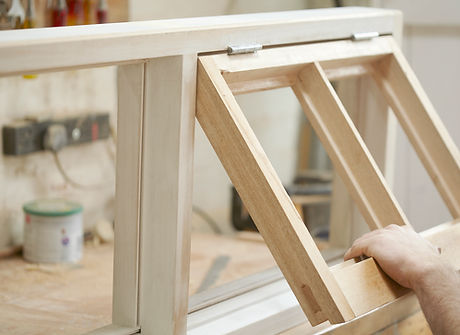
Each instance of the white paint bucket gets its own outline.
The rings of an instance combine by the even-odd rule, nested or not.
[[[25,259],[31,262],[44,263],[78,262],[82,257],[83,238],[82,215],[82,205],[62,199],[44,199],[26,203],[23,208],[25,214],[24,235],[24,246],[23,255]]]

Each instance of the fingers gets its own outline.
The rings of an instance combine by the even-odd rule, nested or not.
[[[350,249],[346,252],[344,256],[344,260],[347,260],[364,255],[367,256],[372,257],[372,249],[376,242],[378,243],[378,232],[372,232],[364,235],[360,238],[355,241]]]
[[[379,242],[380,237],[384,234],[386,234],[385,230],[389,230],[402,229],[398,226],[394,225],[390,225],[382,229],[375,230],[365,234],[361,237],[355,240],[355,241],[350,249],[348,249],[344,256],[345,261],[350,259],[364,255],[369,257],[373,257],[372,251]]]
[[[344,258],[345,261],[353,258],[358,257],[364,254],[365,254],[363,247],[364,246],[358,245],[355,242],[352,247],[345,253]]]
[[[410,234],[410,231],[415,234],[411,226],[401,226],[392,224],[380,229],[378,229],[365,234],[354,242],[351,248],[346,252],[344,256],[344,260],[347,260],[364,255],[370,257],[376,256],[372,253],[378,251],[378,247],[384,242],[385,238],[400,236],[402,234]]]

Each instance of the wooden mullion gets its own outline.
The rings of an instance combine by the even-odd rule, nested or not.
[[[138,316],[142,334],[186,335],[186,323],[188,308],[188,292],[190,260],[192,191],[195,113],[196,54],[152,59],[147,61],[145,67],[144,105],[141,181],[139,299]]]
[[[201,57],[198,65],[197,118],[224,167],[244,202],[279,266],[290,285],[302,308],[312,324],[318,324],[328,319],[335,324],[355,317],[350,307],[294,206],[237,103],[228,86],[211,57]]]
[[[142,130],[144,91],[144,73],[145,67],[143,63],[124,65],[118,67],[117,77],[118,87],[118,128],[117,133],[118,137],[116,161],[115,226],[113,294],[112,323],[118,326],[133,327],[138,325],[137,311],[138,303],[138,268],[140,192],[142,148]]]
[[[375,229],[383,227],[390,224],[407,225],[408,221],[385,182],[384,178],[352,121],[325,74],[319,63],[315,62],[306,66],[299,74],[298,81],[293,89],[301,104],[304,111],[329,155],[337,171],[344,182],[370,228]]]
[[[431,178],[451,213],[454,218],[460,218],[460,153],[452,140],[427,96],[397,45],[393,42],[394,53],[371,65],[373,77],[378,84]]]

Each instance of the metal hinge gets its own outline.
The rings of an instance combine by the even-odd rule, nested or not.
[[[250,53],[254,53],[262,49],[262,45],[260,44],[249,44],[247,45],[228,46],[227,49],[227,54],[230,55],[243,54]]]
[[[377,37],[379,37],[379,33],[377,32],[363,32],[359,33],[356,33],[352,34],[351,39],[354,41],[368,40]]]

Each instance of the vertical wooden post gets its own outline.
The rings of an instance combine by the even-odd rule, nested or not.
[[[133,327],[137,325],[138,287],[138,250],[140,194],[140,180],[142,127],[144,87],[144,63],[138,64],[123,65],[118,67],[118,113],[116,185],[115,214],[114,272],[112,323],[120,326]]]
[[[157,334],[162,335],[185,334],[188,305],[189,262],[190,254],[190,227],[195,113],[196,55],[187,55],[152,59],[146,62],[145,69],[144,107],[141,182],[139,301],[139,322],[142,334]]]

